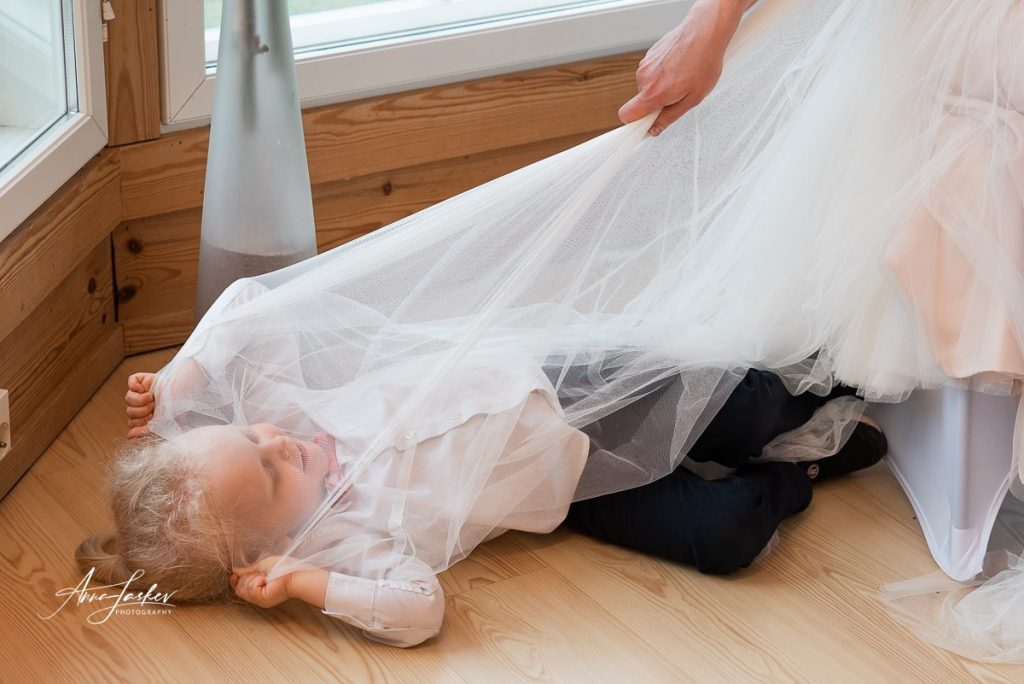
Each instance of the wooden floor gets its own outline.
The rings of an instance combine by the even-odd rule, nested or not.
[[[127,359],[0,506],[0,682],[212,681],[495,682],[514,681],[595,682],[887,682],[1024,681],[1024,667],[981,665],[924,645],[888,619],[879,602],[879,584],[935,571],[908,503],[884,465],[818,488],[811,509],[783,525],[779,548],[754,568],[730,578],[715,578],[563,532],[545,536],[511,533],[486,545],[442,576],[449,607],[441,636],[418,648],[403,651],[369,642],[351,628],[295,601],[268,612],[249,606],[174,607],[168,615],[114,615],[104,624],[89,625],[85,618],[96,606],[69,606],[45,620],[61,603],[55,592],[79,584],[72,553],[83,536],[110,524],[100,486],[106,464],[124,432],[122,401],[127,373],[160,367],[172,353],[165,350]]]

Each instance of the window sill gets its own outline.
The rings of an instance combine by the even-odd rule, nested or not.
[[[23,154],[0,175],[0,242],[10,234],[61,186],[106,145],[106,130],[90,115],[77,113],[69,115],[36,140]],[[0,147],[15,137],[8,133],[0,134]],[[35,131],[29,131],[29,138],[35,135]]]

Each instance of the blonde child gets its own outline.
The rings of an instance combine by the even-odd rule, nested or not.
[[[386,445],[337,501],[320,538],[331,567],[306,567],[268,582],[267,575],[295,535],[379,428],[366,415],[386,420],[385,407],[408,395],[420,375],[400,364],[335,393],[338,412],[351,416],[352,427],[302,440],[271,424],[215,425],[193,429],[171,441],[149,435],[147,427],[162,396],[174,383],[158,383],[153,373],[132,374],[126,399],[130,441],[115,463],[111,486],[116,535],[95,535],[82,543],[76,555],[83,570],[95,566],[98,578],[122,582],[137,568],[178,600],[211,601],[235,595],[264,609],[295,597],[357,627],[372,639],[398,646],[413,646],[439,633],[445,600],[435,572],[467,554],[477,543],[509,529],[548,533],[563,520],[587,455],[588,437],[563,423],[551,385],[540,370],[498,369],[466,364],[451,373],[456,392],[448,401],[432,404],[418,418],[416,435]],[[507,463],[491,470],[501,473],[478,485],[476,498],[467,502],[459,475],[473,451],[471,443],[489,432],[506,445]],[[403,473],[408,477],[404,517],[395,535],[394,492]],[[530,436],[548,431],[541,448],[522,443]],[[459,529],[457,552],[443,549],[451,544],[448,529]],[[405,474],[401,467],[414,452],[414,466]]]

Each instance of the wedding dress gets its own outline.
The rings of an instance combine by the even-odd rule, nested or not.
[[[642,484],[672,471],[745,371],[752,367],[778,372],[793,392],[826,393],[836,381],[856,386],[869,401],[898,402],[919,388],[957,387],[1007,396],[1018,391],[1024,368],[1024,4],[1018,0],[764,0],[743,20],[718,86],[702,104],[655,139],[645,135],[653,115],[458,196],[305,262],[230,287],[156,381],[165,389],[150,429],[168,439],[204,424],[274,423],[301,439],[344,429],[346,415],[331,406],[359,405],[359,391],[399,365],[417,382],[363,416],[376,436],[344,459],[343,478],[329,488],[271,576],[305,565],[357,568],[361,557],[383,574],[403,563],[380,561],[382,544],[397,558],[417,558],[437,573],[538,505],[537,458],[555,472],[568,428],[579,428],[643,395],[671,374],[683,377],[679,392],[658,403],[635,444],[589,454],[572,497],[584,498]],[[560,419],[512,439],[506,403],[489,408],[451,474],[461,495],[428,510],[416,506],[416,450],[393,449],[455,391],[452,378],[482,364],[495,370],[543,368],[545,381],[534,376]],[[385,459],[396,475],[375,493],[383,501],[371,541],[333,539],[327,531],[345,510],[346,493],[372,480]],[[852,407],[774,445],[772,459],[834,452],[861,409]],[[976,657],[1020,657],[1024,639],[1019,630]],[[1020,604],[1024,573],[1000,582]],[[1006,638],[1006,615],[1000,637],[998,619],[979,640]],[[498,481],[508,496],[492,502]]]

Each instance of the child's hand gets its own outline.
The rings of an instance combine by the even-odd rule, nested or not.
[[[130,375],[128,382],[128,391],[125,397],[129,431],[128,438],[138,437],[148,433],[148,423],[154,414],[155,406],[155,400],[151,391],[155,374],[141,372]]]
[[[288,588],[290,574],[267,583],[266,575],[282,557],[272,556],[263,559],[248,567],[234,569],[230,578],[230,584],[237,596],[261,608],[270,608],[277,605],[290,598]]]

